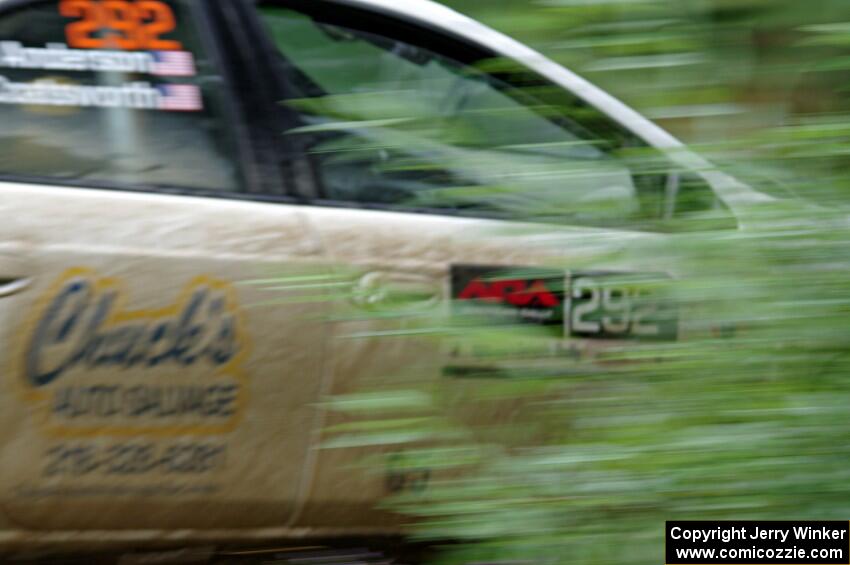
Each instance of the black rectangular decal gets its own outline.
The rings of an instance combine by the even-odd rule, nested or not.
[[[678,314],[674,301],[669,298],[666,287],[671,278],[665,274],[592,271],[569,273],[551,268],[468,265],[454,265],[451,269],[451,292],[454,313],[476,317],[484,316],[493,323],[510,324],[533,324],[548,327],[554,336],[602,339],[675,340],[678,336]]]
[[[454,265],[451,270],[451,294],[454,304],[454,311],[460,314],[491,317],[494,322],[510,324],[520,323],[535,324],[550,327],[556,335],[563,336],[565,275],[563,271],[543,268],[466,265]]]

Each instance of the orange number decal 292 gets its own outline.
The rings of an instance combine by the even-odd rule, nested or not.
[[[60,15],[79,20],[66,25],[66,39],[70,47],[84,49],[162,50],[179,50],[183,48],[181,42],[160,37],[176,29],[176,20],[170,5],[160,0],[61,0],[59,6]]]

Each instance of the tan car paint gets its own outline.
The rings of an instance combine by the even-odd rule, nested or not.
[[[326,342],[323,314],[327,301],[299,298],[299,291],[272,291],[245,281],[293,272],[314,272],[321,268],[322,250],[297,207],[209,199],[2,183],[0,200],[4,221],[0,228],[0,282],[28,280],[27,288],[0,298],[0,355],[5,377],[0,385],[2,465],[0,469],[0,545],[46,541],[201,538],[216,530],[219,538],[253,534],[266,529],[280,533],[290,522],[305,481],[304,469],[316,420]],[[75,280],[99,297],[111,293],[115,299],[96,332],[90,334],[82,322],[93,319],[96,301],[85,302],[75,290],[58,300]],[[118,357],[133,331],[150,333],[165,320],[171,324],[150,351],[135,344],[136,361],[124,367]],[[163,391],[217,391],[218,396],[195,396],[195,405],[184,398],[181,415],[170,415]],[[183,335],[181,361],[164,353],[179,346],[168,340]],[[61,338],[62,327],[79,307],[79,321]],[[191,297],[200,296],[198,310],[183,323]],[[89,356],[72,363],[73,352],[90,347]],[[78,392],[74,410],[62,402]],[[107,336],[98,346],[92,345],[91,335]],[[210,456],[203,446],[222,449]]]
[[[319,234],[334,266],[353,271],[362,280],[377,276],[383,278],[388,288],[400,283],[409,286],[412,276],[420,289],[430,288],[443,306],[447,304],[449,271],[452,264],[523,266],[563,265],[603,249],[625,248],[631,241],[644,240],[651,235],[577,228],[559,229],[505,224],[501,222],[432,215],[308,207],[303,210]],[[443,378],[440,371],[448,359],[439,344],[426,338],[367,337],[371,333],[416,329],[409,320],[384,319],[369,315],[369,309],[358,303],[337,303],[338,321],[332,322],[331,362],[332,394],[341,395],[384,387],[404,388],[405,382],[417,384]],[[392,532],[401,522],[399,517],[374,507],[388,494],[386,475],[362,464],[370,456],[404,451],[405,445],[390,445],[372,448],[342,448],[320,449],[306,507],[294,524],[303,527],[383,527]],[[480,406],[476,404],[478,384],[458,379],[453,387],[459,417],[484,429],[496,424],[503,425],[522,417],[523,405],[510,402],[499,405]],[[324,423],[326,429],[348,422],[352,418],[337,412],[327,413]],[[565,340],[585,351],[606,347],[595,340]],[[635,268],[624,262],[611,264],[612,268]]]
[[[362,457],[397,449],[321,449],[327,428],[346,421],[344,416],[323,410],[320,402],[329,395],[356,392],[378,379],[439,379],[444,350],[430,339],[389,339],[363,336],[372,332],[413,328],[408,324],[369,316],[371,296],[380,303],[382,288],[402,287],[422,295],[422,308],[442,308],[447,302],[449,269],[454,264],[528,266],[577,260],[600,249],[624,248],[645,235],[576,228],[541,231],[497,222],[429,215],[285,205],[4,183],[0,205],[9,221],[0,226],[0,280],[30,279],[28,288],[0,299],[2,362],[7,371],[0,397],[4,465],[0,469],[0,547],[44,545],[153,544],[394,533],[403,525],[400,517],[374,508],[388,493],[385,475],[364,470]],[[74,385],[124,383],[152,385],[209,383],[232,376],[247,388],[238,415],[215,423],[148,418],[55,418],[56,381],[35,388],[27,379],[26,354],[51,302],[73,276],[90,280],[100,292],[114,291],[118,297],[103,331],[139,320],[149,325],[183,311],[191,290],[205,285],[221,291],[238,324],[239,355],[223,369],[201,364],[121,367],[74,367],[61,378]],[[100,456],[113,446],[145,445],[161,457],[168,446],[200,443],[226,446],[225,464],[205,473],[170,474],[160,465],[147,472],[109,473],[102,462],[99,471],[46,473],[51,450],[58,446],[95,447]],[[250,284],[250,280],[344,271],[355,287],[350,297],[333,301],[300,296],[298,286]],[[459,382],[455,389],[458,408],[473,423],[505,423],[521,416],[522,406],[511,404],[485,410],[472,407],[477,385]],[[69,353],[61,346],[44,348],[43,366],[54,366]],[[579,341],[582,348],[601,346]]]

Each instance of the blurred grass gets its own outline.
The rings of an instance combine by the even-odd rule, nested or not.
[[[663,562],[663,521],[679,519],[845,519],[850,511],[850,328],[850,279],[847,275],[846,250],[850,244],[850,229],[845,213],[776,202],[747,209],[748,232],[683,234],[633,249],[636,258],[664,255],[676,264],[681,278],[670,282],[693,339],[678,342],[630,344],[613,351],[604,365],[565,359],[561,372],[542,378],[521,371],[506,379],[480,379],[468,410],[485,412],[507,399],[526,402],[532,415],[523,425],[483,430],[470,427],[456,414],[450,382],[369,395],[337,398],[335,408],[387,423],[391,430],[361,425],[349,445],[392,444],[403,447],[410,469],[426,467],[439,471],[426,490],[396,496],[388,505],[418,520],[411,536],[425,540],[461,540],[442,555],[444,563],[565,563],[600,564]],[[484,339],[505,358],[517,358],[522,329],[500,330],[472,326],[464,339]],[[731,333],[710,331],[720,327],[733,328]],[[446,339],[457,340],[459,335],[443,332]],[[456,467],[463,473],[439,473]]]
[[[663,562],[663,521],[678,519],[846,519],[850,514],[850,305],[848,192],[850,188],[850,96],[847,89],[849,4],[844,0],[520,0],[458,0],[449,4],[535,46],[674,131],[698,151],[758,189],[784,198],[737,209],[745,230],[704,231],[648,240],[630,247],[631,264],[652,264],[663,256],[678,276],[666,283],[683,313],[687,341],[634,344],[612,349],[603,365],[569,357],[543,375],[517,368],[496,379],[479,379],[473,388],[475,409],[485,412],[507,400],[521,402],[532,417],[520,423],[476,429],[465,421],[450,379],[392,387],[393,379],[374,389],[329,399],[329,407],[360,419],[329,431],[328,448],[381,445],[405,448],[401,468],[437,470],[428,487],[392,498],[387,504],[417,520],[411,536],[428,540],[461,540],[442,556],[446,563],[496,562],[602,564]],[[408,110],[371,94],[352,106],[351,99],[322,99],[341,123],[383,133],[388,147],[440,149],[455,132],[440,129]],[[538,343],[533,332],[444,319],[435,313],[413,336],[395,335],[389,339],[440,339],[486,345],[490,358],[533,357]],[[492,161],[474,161],[488,155],[448,149],[439,162],[492,172]],[[506,188],[485,177],[474,197],[500,196]],[[604,268],[612,258],[603,251],[581,263],[581,268]],[[315,128],[341,128],[340,122]]]
[[[844,125],[850,112],[850,60],[847,31],[850,24],[850,3],[840,0],[588,0],[459,0],[443,2],[527,43],[605,89],[679,136],[682,140],[768,191],[784,195],[795,194],[830,205],[846,203],[847,181],[842,172],[848,168],[848,137]]]

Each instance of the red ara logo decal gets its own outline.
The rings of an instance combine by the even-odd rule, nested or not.
[[[499,280],[488,282],[476,278],[465,287],[457,298],[461,300],[470,300],[475,299],[500,303],[505,303],[519,307],[542,307],[553,308],[559,305],[558,297],[550,291],[542,280],[529,281],[525,280]]]

